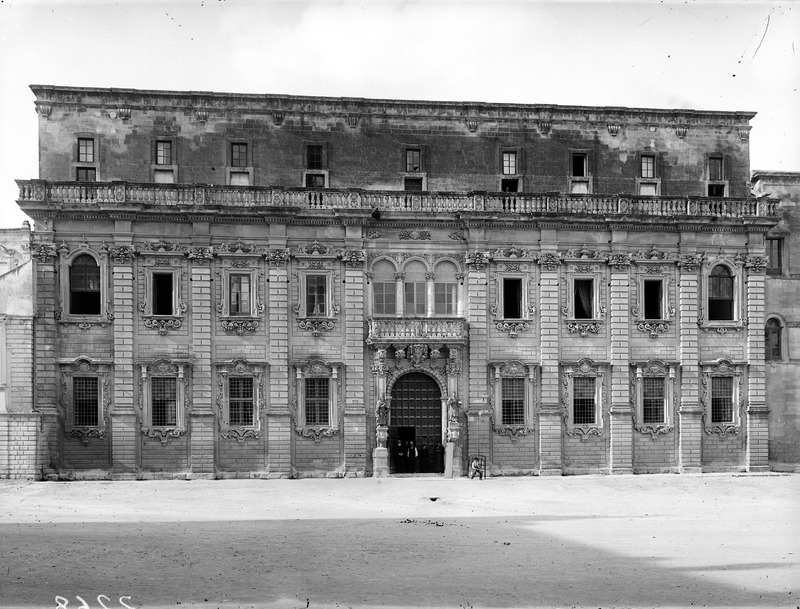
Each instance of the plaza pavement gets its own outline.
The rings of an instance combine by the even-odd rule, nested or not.
[[[477,609],[483,607],[788,607],[800,607],[800,476],[793,474],[660,475],[491,478],[487,480],[422,478],[100,482],[0,482],[0,607],[77,609],[132,608],[373,608],[420,607]]]

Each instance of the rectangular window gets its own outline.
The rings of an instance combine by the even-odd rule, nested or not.
[[[244,143],[231,143],[231,167],[248,167],[248,144]]]
[[[327,277],[324,275],[308,275],[306,278],[306,316],[323,316],[327,315],[326,297],[327,293]]]
[[[506,319],[521,319],[523,306],[523,292],[522,287],[523,283],[521,278],[502,278],[502,305],[503,317]]]
[[[95,163],[94,139],[92,138],[78,138],[78,163]]]
[[[591,279],[574,279],[574,291],[573,295],[574,307],[574,319],[594,319],[594,281]]]
[[[525,422],[525,378],[502,378],[502,425],[523,425]]]
[[[83,427],[94,427],[98,426],[99,420],[98,416],[99,394],[99,389],[98,378],[94,377],[73,377],[73,425]]]
[[[76,170],[76,181],[91,182],[96,181],[96,168],[91,168],[77,167]]]
[[[767,274],[774,275],[782,275],[782,260],[783,238],[766,238],[766,246],[768,259]]]
[[[418,173],[422,171],[421,164],[421,149],[406,149],[406,167],[405,171],[408,173]]]
[[[406,177],[404,180],[404,191],[423,191],[423,178],[410,178]]]
[[[502,173],[505,175],[518,175],[517,164],[517,152],[502,152]]]
[[[329,425],[329,378],[305,378],[305,405],[306,425]]]
[[[172,141],[156,141],[156,165],[172,165]]]
[[[733,422],[733,377],[712,377],[711,398],[711,423],[729,423]]]
[[[655,178],[655,156],[649,155],[643,155],[641,158],[641,178]]]
[[[663,291],[662,290],[662,280],[645,280],[643,285],[644,289],[643,299],[644,311],[644,315],[645,319],[649,319],[658,320],[663,319],[662,314]]]
[[[592,425],[596,422],[595,399],[595,378],[591,377],[575,377],[573,380],[573,425]]]
[[[725,197],[725,184],[708,184],[708,197]]]
[[[84,315],[101,315],[101,278],[100,268],[92,257],[87,254],[82,254],[75,259],[69,268],[69,314]]]
[[[722,181],[725,179],[724,172],[724,166],[723,157],[709,157],[708,163],[709,163],[708,170],[709,168],[709,181]]]
[[[174,314],[173,303],[173,273],[153,273],[152,278],[152,315],[159,315],[168,316]]]
[[[306,174],[305,179],[305,186],[313,188],[325,188],[325,174]]]
[[[765,330],[765,356],[767,361],[780,361],[782,358],[781,333],[782,329],[778,320],[774,318],[767,319]]]
[[[392,315],[396,314],[396,284],[393,282],[377,282],[372,284],[373,288],[374,312],[377,315]]]
[[[229,377],[229,425],[234,426],[252,426],[254,419],[254,407],[253,378],[247,377]]]
[[[319,145],[308,145],[306,151],[306,168],[310,170],[323,170],[323,146]]]
[[[665,379],[661,377],[644,377],[642,380],[642,408],[643,406],[642,419],[643,423],[648,424],[654,424],[665,423]]]
[[[587,155],[584,153],[572,153],[572,177],[578,177],[583,178],[588,177],[587,164]]]
[[[251,278],[249,274],[231,274],[229,277],[229,311],[230,315],[235,315],[246,316],[251,314],[251,291],[250,282]]]
[[[434,283],[435,309],[435,314],[440,315],[445,315],[454,316],[456,313],[458,283]]]
[[[501,192],[519,192],[519,180],[515,178],[507,178],[501,180]]]
[[[726,268],[721,265],[719,265],[714,268],[709,276],[708,297],[708,319],[716,321],[719,320],[734,320],[734,278]]]
[[[424,316],[426,313],[426,284],[423,282],[405,282],[405,314],[410,315],[420,315]]]
[[[230,171],[230,185],[235,186],[250,186],[250,172]]]
[[[173,426],[177,425],[177,379],[170,377],[152,377],[151,401],[152,425],[156,427],[160,427]]]

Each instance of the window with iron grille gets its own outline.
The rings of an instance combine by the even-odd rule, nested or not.
[[[94,163],[95,161],[94,138],[78,138],[78,162],[83,163]]]
[[[327,277],[324,275],[306,275],[306,316],[325,316],[327,312],[326,296],[327,292]]]
[[[101,308],[100,268],[94,258],[87,254],[82,254],[74,259],[69,269],[69,293],[70,297],[69,310],[70,314],[85,315],[100,315]]]
[[[776,318],[771,318],[767,320],[765,328],[765,357],[767,361],[780,361],[782,358],[782,353],[781,334],[782,330],[780,322]]]
[[[518,172],[517,167],[517,153],[512,151],[513,152],[502,152],[502,171],[504,175],[517,175]]]
[[[458,287],[457,283],[443,282],[441,283],[437,282],[434,286],[434,300],[435,314],[440,315],[448,315],[452,316],[456,314],[457,298],[457,291]]]
[[[177,426],[177,379],[173,377],[153,377],[151,384],[151,407],[152,425],[156,427]]]
[[[734,279],[729,269],[721,264],[714,267],[709,276],[708,295],[708,320],[734,320]]]
[[[248,167],[248,144],[244,143],[231,143],[231,167]]]
[[[97,377],[73,377],[73,425],[77,427],[94,427],[98,426],[99,420],[99,385]]]
[[[774,275],[778,275],[782,274],[782,260],[783,238],[767,238],[766,241],[767,256],[768,256],[767,274]]]
[[[396,312],[396,282],[375,282],[372,284],[373,290],[374,313],[377,315],[394,315]]]
[[[525,422],[525,378],[502,378],[502,425],[523,425]]]
[[[156,165],[172,165],[172,141],[156,141]]]
[[[306,425],[327,425],[330,423],[329,416],[329,378],[317,378],[311,377],[305,379],[305,405]]]
[[[251,314],[251,295],[250,280],[251,278],[249,274],[231,274],[229,277],[229,314],[232,315],[246,316]]]
[[[651,155],[642,155],[641,160],[641,178],[655,178],[655,156]]]
[[[665,423],[665,378],[661,377],[644,377],[642,380],[642,421],[646,424],[654,424]]]
[[[411,148],[406,149],[406,167],[405,171],[409,173],[418,173],[422,171],[421,164],[421,149]]]
[[[319,145],[308,145],[306,151],[306,168],[310,170],[322,170],[324,165],[323,156],[323,146]]]
[[[712,377],[711,398],[711,423],[728,423],[733,422],[733,377]]]
[[[229,425],[234,426],[252,426],[254,421],[254,403],[253,378],[247,377],[230,377],[228,381],[229,387]]]
[[[574,425],[588,425],[596,423],[595,399],[595,377],[573,377],[573,414],[572,421]]]

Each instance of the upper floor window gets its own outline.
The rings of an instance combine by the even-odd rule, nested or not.
[[[570,192],[577,194],[586,194],[592,192],[592,184],[589,167],[589,157],[587,152],[572,152],[570,158]]]
[[[781,275],[783,270],[782,262],[783,238],[770,238],[772,237],[766,239],[766,245],[768,260],[768,265],[766,271],[768,275]]]
[[[501,151],[500,160],[500,186],[499,190],[502,192],[520,192],[522,188],[522,151],[518,149],[511,150],[507,149]]]
[[[595,298],[594,291],[594,280],[585,278],[575,278],[573,281],[573,289],[574,319],[594,319],[594,302]]]
[[[248,147],[247,143],[231,143],[231,167],[243,168],[248,166]]]
[[[710,197],[723,197],[727,196],[727,177],[724,157],[720,156],[710,156],[707,160],[707,195]]]
[[[327,315],[327,293],[328,275],[317,275],[309,274],[305,276],[306,298],[306,316],[323,317]]]
[[[323,146],[319,145],[308,145],[306,151],[306,168],[312,170],[319,170],[323,169]]]
[[[226,169],[227,184],[234,186],[249,186],[253,185],[253,171],[251,155],[251,148],[247,142],[231,142],[229,145],[229,163]]]
[[[645,178],[655,178],[655,156],[651,155],[641,155],[641,170],[640,177]]]
[[[156,165],[172,165],[172,141],[156,141]]]
[[[773,317],[768,319],[765,326],[765,359],[768,361],[781,361],[783,357],[782,350],[782,329],[781,322],[777,319]]]
[[[734,278],[730,270],[724,264],[718,264],[712,270],[709,276],[708,291],[708,320],[734,320]]]
[[[638,186],[638,194],[641,196],[656,196],[660,194],[660,181],[657,177],[656,158],[655,154],[643,154],[640,158],[640,167],[639,176],[637,180]]]
[[[405,267],[405,277],[404,290],[405,296],[404,309],[406,315],[415,316],[425,316],[427,312],[427,299],[426,270],[423,264],[414,260]]]
[[[80,181],[91,182],[96,181],[96,168],[76,167],[76,181]]]
[[[418,173],[422,171],[421,158],[421,149],[417,148],[408,148],[406,151],[406,167],[405,171],[408,173]]]
[[[252,312],[251,274],[247,273],[231,273],[229,276],[229,315],[249,316]]]
[[[392,315],[396,314],[397,308],[397,302],[396,298],[397,290],[397,281],[395,278],[395,268],[392,264],[385,260],[380,260],[374,265],[373,270],[374,276],[371,284],[373,296],[373,313],[376,315]]]
[[[303,173],[303,186],[313,188],[328,188],[327,153],[325,144],[306,144],[304,149],[305,157],[305,167]]]
[[[101,315],[101,277],[100,268],[95,259],[90,254],[82,254],[75,258],[69,268],[69,313],[79,315]]]
[[[502,293],[501,297],[503,318],[507,319],[521,319],[523,310],[523,279],[520,277],[503,277],[501,281],[502,289]]]
[[[663,302],[664,298],[663,289],[663,279],[645,279],[643,282],[643,294],[644,318],[652,320],[660,320],[664,318],[663,313]]]
[[[406,177],[404,180],[404,191],[423,191],[423,178]]]
[[[77,159],[79,163],[95,163],[95,143],[93,138],[78,138],[78,157]]]
[[[517,153],[514,151],[507,152],[502,152],[502,171],[503,175],[515,175],[518,173],[517,168]]]
[[[453,316],[457,315],[458,309],[458,290],[457,267],[451,262],[441,262],[435,267],[434,286],[434,314],[439,315]]]

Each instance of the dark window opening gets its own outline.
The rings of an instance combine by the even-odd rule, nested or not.
[[[305,186],[313,188],[325,188],[325,174],[306,174],[305,179]]]
[[[507,319],[518,319],[522,318],[522,278],[506,278],[502,280],[503,296],[503,317]]]
[[[74,426],[88,427],[97,427],[99,422],[98,409],[99,400],[98,385],[98,379],[95,377],[73,377],[73,422]]]
[[[646,424],[657,424],[665,422],[665,414],[664,410],[665,400],[665,378],[652,378],[646,377],[642,379],[643,403],[642,421]]]
[[[774,275],[778,275],[782,274],[782,256],[783,238],[767,238],[766,241],[768,261],[767,274]]]
[[[153,295],[152,304],[152,311],[153,315],[173,315],[173,275],[170,273],[153,273],[152,278]]]
[[[729,423],[733,422],[733,377],[712,377],[711,418],[711,423]]]
[[[593,293],[594,281],[591,279],[576,279],[574,282],[574,315],[575,319],[593,319],[594,316],[593,307],[594,294]]]
[[[730,271],[724,265],[718,265],[712,271],[709,277],[708,300],[708,320],[733,320],[734,290],[734,280]]]
[[[725,197],[725,184],[708,184],[708,197]]]
[[[645,319],[662,319],[662,280],[651,280],[644,282],[644,311]]]
[[[70,297],[69,310],[70,314],[85,315],[100,315],[101,308],[100,269],[93,257],[86,253],[77,257],[70,266],[69,274],[70,288]]]
[[[501,192],[518,192],[519,184],[519,179],[501,179]]]
[[[582,153],[577,153],[572,155],[572,177],[588,177],[587,166],[587,155]]]
[[[248,377],[241,378],[231,377],[229,380],[229,425],[234,426],[252,426],[254,418],[254,404],[253,379]]]
[[[156,165],[172,165],[172,143],[169,141],[156,141]]]
[[[305,378],[305,403],[306,425],[329,425],[329,378]]]
[[[573,380],[573,424],[578,425],[590,425],[595,424],[596,417],[595,406],[595,378],[591,377],[575,377]]]
[[[76,181],[91,182],[96,181],[96,168],[89,168],[77,167],[76,170]]]
[[[423,191],[423,182],[422,178],[404,178],[404,191]]]
[[[245,143],[231,143],[231,167],[248,167],[248,145]]]
[[[721,181],[725,179],[724,174],[724,165],[722,157],[710,157],[708,162],[709,164],[709,181]]]
[[[326,316],[326,288],[327,278],[323,275],[310,275],[306,277],[306,315],[311,316]]]
[[[405,171],[410,173],[414,173],[421,172],[421,149],[406,149],[406,167]]]
[[[308,145],[306,152],[306,162],[307,160],[306,168],[310,170],[323,170],[323,146],[319,145]]]
[[[525,394],[525,378],[503,378],[501,390],[502,392],[502,425],[523,425],[525,421],[524,394]]]
[[[154,377],[152,380],[152,395],[151,399],[152,425],[158,427],[177,425],[177,379],[168,377]]]
[[[782,358],[781,331],[781,326],[778,320],[772,318],[766,321],[765,332],[765,356],[767,361],[780,361]]]

